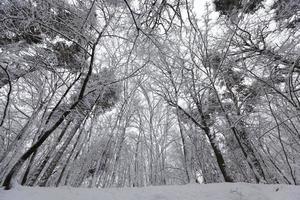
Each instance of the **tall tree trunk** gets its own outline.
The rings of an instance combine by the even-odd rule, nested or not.
[[[46,165],[50,159],[51,156],[55,150],[55,149],[60,142],[62,138],[65,134],[71,122],[71,120],[69,120],[61,132],[59,136],[52,146],[51,148],[47,153],[47,154],[39,164],[32,173],[29,178],[27,184],[28,186],[32,186],[35,185],[38,179],[38,178]]]
[[[201,124],[194,118],[182,108],[178,105],[177,106],[189,119],[195,123],[195,125],[202,129],[209,140],[209,142],[212,148],[217,161],[218,166],[222,174],[225,181],[226,182],[233,182],[233,179],[229,173],[228,173],[226,164],[223,157],[222,153],[216,141],[215,140],[215,136],[210,132],[210,128],[207,126],[204,115],[200,112],[199,113],[201,116]],[[198,109],[200,109],[199,111],[201,111],[201,108]]]
[[[29,173],[33,163],[36,156],[36,152],[34,152],[31,156],[27,167],[26,168],[26,169],[22,178],[21,185],[25,185],[27,181]]]
[[[83,127],[80,131],[80,133],[79,133],[75,142],[75,144],[74,144],[72,149],[67,157],[67,159],[63,168],[61,171],[61,172],[57,181],[56,182],[56,187],[58,187],[61,182],[61,181],[66,170],[71,159],[72,155],[74,155],[75,150],[78,145],[79,147],[80,136],[82,134],[83,130]]]
[[[225,181],[228,182],[233,182],[233,180],[229,173],[227,171],[227,167],[226,165],[221,151],[215,140],[215,136],[211,133],[209,128],[205,126],[204,131],[208,138],[213,150],[217,160],[218,165],[221,171]]]
[[[82,123],[82,118],[78,118],[80,119],[76,119],[74,123],[74,127],[73,127],[68,135],[68,136],[54,157],[51,161],[49,165],[43,174],[38,184],[38,185],[42,187],[47,185],[46,184],[52,174],[52,173],[59,162],[63,154],[80,127],[80,126]]]
[[[266,178],[262,167],[256,155],[250,140],[249,137],[249,133],[247,133],[244,121],[242,120],[238,123],[239,127],[233,126],[230,118],[226,112],[222,103],[218,96],[218,101],[224,114],[225,114],[226,119],[229,124],[234,135],[243,154],[244,155],[249,166],[252,170],[257,183],[266,181]],[[227,89],[230,93],[232,97],[232,100],[234,103],[235,108],[237,116],[238,117],[242,118],[241,113],[241,112],[237,98],[232,90],[232,89],[227,83],[225,84]],[[218,95],[217,91],[215,88],[215,92],[217,96]]]
[[[184,167],[186,175],[187,181],[187,183],[190,183],[191,181],[190,172],[188,164],[187,151],[187,146],[185,138],[183,131],[182,122],[180,121],[179,114],[179,109],[177,108],[176,110],[178,126],[179,126],[180,135],[182,143],[183,152],[184,162]]]
[[[4,154],[1,155],[0,159],[0,163],[8,156],[12,149],[13,148],[20,143],[20,141],[24,135],[28,130],[31,126],[32,124],[36,119],[39,113],[43,107],[41,104],[37,109],[37,110],[33,112],[33,113],[30,117],[30,118],[20,131],[16,138],[14,140],[8,147],[4,153]],[[0,168],[1,172],[2,171],[1,169],[3,168]]]
[[[263,169],[255,153],[248,136],[249,135],[245,130],[244,126],[242,125],[241,129],[239,132],[235,127],[230,128],[235,130],[232,130],[236,136],[236,139],[239,140],[238,143],[250,167],[253,169],[255,178],[258,183],[260,182],[264,182],[266,179]]]
[[[142,132],[141,128],[139,128],[139,132],[135,148],[134,159],[134,178],[133,187],[137,187],[141,186],[139,184],[139,162],[138,155],[140,142],[141,134],[141,130]]]
[[[220,107],[231,130],[241,150],[243,155],[246,159],[248,165],[253,172],[256,182],[265,182],[265,177],[264,172],[256,156],[252,147],[249,139],[248,134],[245,130],[245,127],[243,123],[240,123],[241,127],[241,130],[238,130],[230,118],[228,114],[225,109],[220,97],[218,91],[215,86],[211,78],[210,81],[212,85],[214,94],[215,94]],[[238,117],[240,115],[239,106],[238,107],[238,102],[233,92],[227,83],[226,86],[227,90],[231,93]]]
[[[126,130],[127,126],[127,124],[126,122],[123,128],[122,127],[122,132],[120,137],[120,141],[117,145],[117,151],[114,162],[112,171],[111,179],[110,183],[106,183],[105,185],[112,185],[115,181],[116,174],[117,168],[121,154],[121,151],[123,147],[123,143],[125,139]]]

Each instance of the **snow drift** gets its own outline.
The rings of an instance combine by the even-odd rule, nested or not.
[[[218,184],[193,184],[178,186],[155,186],[140,188],[120,188],[98,189],[64,187],[56,188],[24,187],[17,187],[8,191],[1,189],[0,192],[0,200],[300,200],[300,186],[280,185],[268,185],[258,184],[236,183],[220,183]]]

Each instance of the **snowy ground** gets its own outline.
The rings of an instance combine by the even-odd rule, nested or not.
[[[242,183],[224,183],[220,184],[193,184],[181,186],[162,186],[139,188],[123,188],[99,189],[77,188],[64,187],[58,188],[40,188],[18,187],[9,191],[0,190],[0,200],[300,200],[300,186],[274,185],[258,185]]]

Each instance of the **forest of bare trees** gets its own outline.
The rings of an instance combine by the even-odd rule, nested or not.
[[[16,184],[31,186],[116,187],[139,187],[151,185],[227,182],[239,182],[300,185],[300,0],[213,0],[199,7],[196,0],[1,0],[0,7],[0,184],[8,190]]]

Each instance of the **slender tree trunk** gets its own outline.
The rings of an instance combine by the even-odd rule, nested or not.
[[[177,115],[177,120],[179,128],[182,144],[183,150],[184,164],[185,174],[186,172],[187,183],[190,183],[191,181],[189,170],[187,154],[187,146],[185,138],[183,131],[182,124],[179,117],[179,110],[177,107],[176,111]]]
[[[253,171],[256,182],[265,182],[266,178],[263,170],[256,156],[249,140],[248,134],[246,133],[245,128],[243,123],[240,123],[241,127],[240,131],[234,126],[229,116],[224,107],[217,90],[215,87],[214,82],[210,79],[211,83],[213,87],[213,90],[217,98],[217,100],[221,108],[221,109],[225,116],[225,118],[241,150],[248,164],[252,171]],[[236,108],[238,116],[239,116],[240,112],[238,107],[238,103],[236,99],[234,98],[233,100]],[[231,89],[227,85],[227,89],[231,92],[233,97],[234,97],[234,95]]]
[[[226,168],[227,168],[221,151],[218,146],[215,140],[215,136],[211,134],[210,130],[207,126],[206,128],[205,126],[204,131],[208,138],[213,150],[217,160],[218,165],[221,171],[225,181],[228,182],[233,182],[233,180],[229,173],[228,173]]]
[[[178,105],[176,106],[190,119],[195,123],[195,125],[202,129],[209,140],[209,142],[212,148],[217,161],[218,166],[222,174],[225,181],[226,182],[233,182],[233,179],[227,171],[227,167],[225,162],[221,151],[215,140],[215,137],[212,133],[211,135],[210,129],[207,125],[204,117],[202,113],[201,115],[202,112],[198,112],[201,116],[201,124],[196,120],[188,113],[182,108]],[[201,111],[201,109],[202,108],[197,108],[200,109],[199,111]]]
[[[43,159],[32,173],[29,178],[27,184],[28,186],[32,186],[35,185],[38,179],[38,178],[46,165],[49,161],[51,156],[55,150],[55,149],[60,142],[62,138],[65,134],[68,128],[70,123],[71,123],[71,120],[69,120],[61,132],[59,136],[55,142],[52,146],[52,148],[48,151],[46,156],[42,158],[45,158]]]
[[[67,159],[63,168],[59,176],[58,180],[57,180],[55,185],[56,185],[57,188],[61,182],[61,181],[66,169],[67,168],[73,154],[73,153],[78,145],[80,140],[80,135],[82,134],[83,128],[80,131],[80,133],[78,135],[74,145],[72,149],[67,157]]]
[[[126,129],[127,124],[126,122],[125,127],[122,128],[122,132],[120,138],[121,136],[119,144],[117,144],[117,151],[114,162],[112,171],[111,180],[109,184],[108,182],[108,185],[112,185],[115,181],[116,174],[117,168],[121,154],[121,151],[123,147],[123,143],[125,139]],[[105,185],[107,185],[106,183]]]
[[[16,138],[14,140],[8,147],[3,155],[1,155],[0,159],[0,163],[8,156],[12,149],[14,147],[20,143],[20,141],[24,135],[28,130],[31,126],[32,124],[36,119],[43,106],[41,104],[36,111],[32,114],[30,118],[24,126],[20,131]],[[1,167],[0,169],[2,169]]]
[[[271,112],[271,114],[273,117],[277,126],[278,137],[280,145],[282,149],[284,157],[286,161],[290,174],[290,175],[292,179],[294,184],[297,185],[297,181],[293,171],[292,167],[288,158],[287,152],[284,145],[283,146],[283,142],[282,140],[280,126],[275,114],[271,105],[271,103],[269,99],[267,93],[266,96],[268,100],[268,105]]]
[[[248,134],[245,130],[244,126],[242,125],[241,129],[239,132],[237,129],[233,130],[235,132],[236,138],[238,140],[239,145],[243,152],[244,156],[245,156],[250,167],[253,169],[255,178],[258,183],[260,182],[264,182],[266,179],[263,169],[259,161],[256,156],[253,148],[250,141],[249,140]]]
[[[82,119],[80,118],[78,119],[76,119],[74,123],[74,127],[73,127],[68,135],[68,136],[54,157],[51,161],[49,165],[42,176],[38,184],[39,186],[44,187],[52,174],[52,173],[59,162],[63,154],[80,127],[80,126],[82,123]]]
[[[31,156],[27,167],[23,176],[21,183],[21,185],[25,185],[27,181],[29,173],[33,163],[36,156],[36,153],[38,152],[34,152]]]

